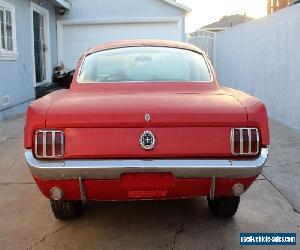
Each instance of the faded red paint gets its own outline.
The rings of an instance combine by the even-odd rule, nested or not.
[[[230,128],[235,127],[258,127],[261,138],[261,146],[269,146],[269,133],[267,113],[264,104],[258,99],[239,91],[220,87],[215,73],[209,61],[207,61],[213,77],[212,82],[196,83],[181,82],[165,83],[161,82],[149,83],[130,83],[80,84],[76,81],[80,63],[88,54],[103,50],[132,46],[162,46],[179,48],[204,53],[197,48],[186,43],[152,40],[138,40],[134,41],[123,41],[101,45],[85,52],[79,61],[70,90],[61,90],[50,94],[32,103],[28,109],[24,140],[24,147],[29,150],[34,144],[33,135],[37,129],[62,129],[65,134],[65,157],[74,159],[83,158],[186,158],[190,157],[207,158],[231,157],[230,148]],[[88,198],[97,200],[128,199],[140,197],[173,198],[209,195],[210,179],[174,179],[173,185],[162,190],[131,190],[130,196],[127,189],[121,185],[122,180],[84,180]],[[63,188],[67,199],[80,199],[78,180],[49,181],[36,179],[37,184],[43,193],[48,197],[50,188],[56,186]],[[242,179],[217,179],[216,195],[230,195],[231,187],[238,182],[244,183],[247,188],[257,177]],[[151,129],[156,135],[158,139],[155,149],[151,151],[145,151],[140,148],[138,141],[140,134],[146,129]],[[146,122],[144,118],[145,113],[151,113],[151,122]]]

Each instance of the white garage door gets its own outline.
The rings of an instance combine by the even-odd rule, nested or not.
[[[60,32],[58,35],[59,39],[59,60],[64,62],[65,66],[70,69],[74,68],[79,57],[85,50],[103,42],[125,39],[145,39],[143,38],[156,39],[181,40],[182,38],[181,29],[178,28],[178,22],[153,22],[151,23],[131,23],[123,24],[119,23],[107,24],[87,24],[61,25]]]

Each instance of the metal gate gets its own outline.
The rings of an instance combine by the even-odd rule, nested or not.
[[[207,53],[207,54],[214,65],[215,59],[215,34],[214,32],[206,31],[200,31],[202,30],[194,32],[190,34],[189,33],[188,42],[198,47]]]

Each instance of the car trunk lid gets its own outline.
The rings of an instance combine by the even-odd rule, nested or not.
[[[205,126],[213,127],[240,126],[247,125],[247,115],[243,106],[233,97],[228,95],[205,93],[120,93],[113,94],[88,93],[70,92],[62,99],[58,100],[52,104],[47,113],[46,124],[47,128],[99,128],[103,127],[110,128],[171,127],[200,127]],[[146,122],[145,115],[150,113],[150,120]]]

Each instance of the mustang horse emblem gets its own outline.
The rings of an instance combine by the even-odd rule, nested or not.
[[[144,131],[141,136],[139,141],[142,148],[142,149],[146,150],[150,150],[154,148],[156,141],[154,134],[150,131]]]

